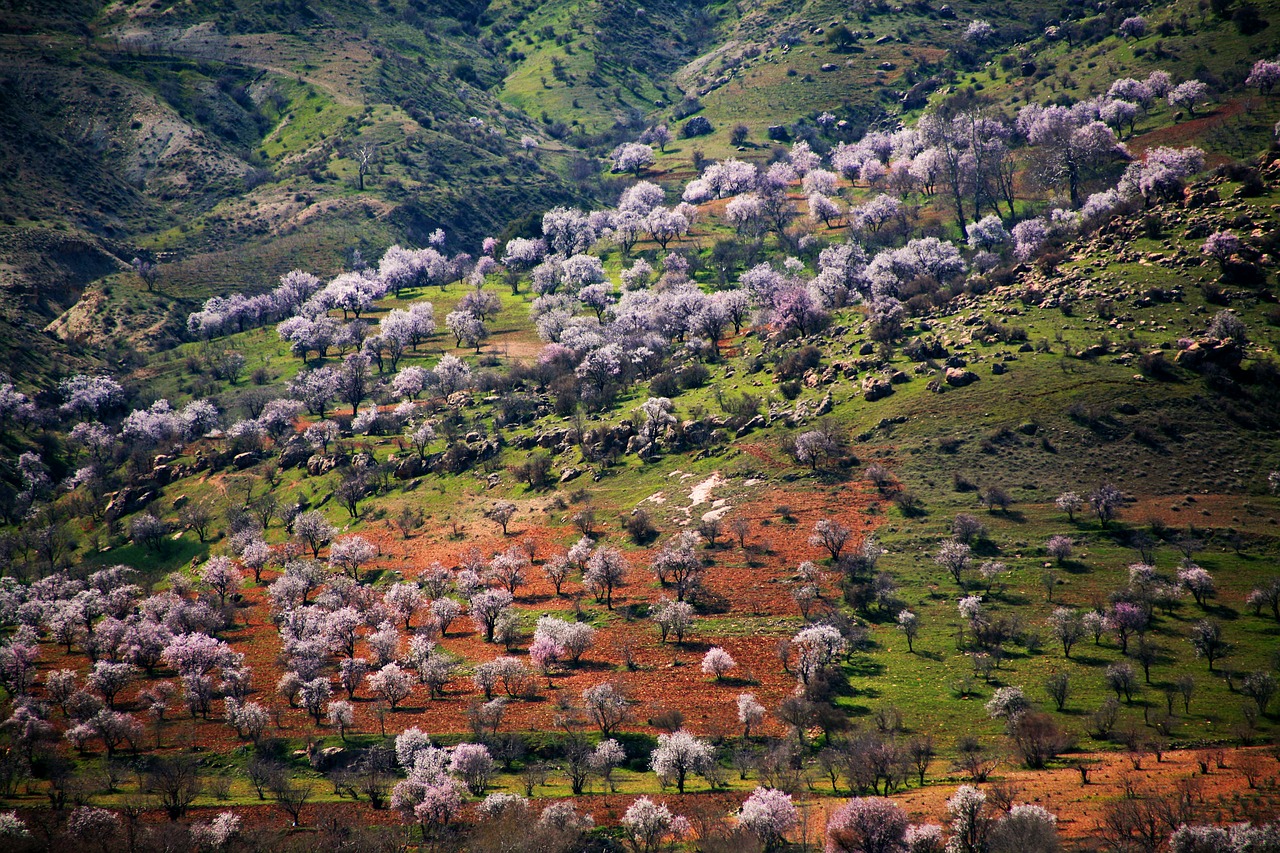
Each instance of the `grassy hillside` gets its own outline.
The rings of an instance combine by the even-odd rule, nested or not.
[[[1280,557],[1280,289],[1280,151],[1271,140],[1280,105],[1243,85],[1253,60],[1277,52],[1280,2],[1046,7],[1028,2],[928,4],[590,2],[71,2],[49,16],[36,4],[0,0],[0,285],[0,354],[15,385],[0,392],[0,675],[10,698],[29,692],[47,705],[48,726],[0,727],[10,777],[0,774],[0,798],[60,839],[59,796],[130,812],[155,805],[153,770],[190,760],[204,786],[195,807],[235,810],[260,827],[288,811],[288,785],[255,790],[249,769],[301,785],[330,826],[400,823],[352,779],[401,780],[370,751],[413,725],[442,745],[483,740],[499,760],[486,789],[559,800],[575,793],[601,823],[590,843],[613,850],[620,814],[643,793],[718,828],[757,784],[789,790],[813,812],[791,838],[806,848],[828,812],[854,794],[894,793],[916,822],[944,820],[943,800],[961,781],[1058,811],[1061,831],[1082,849],[1117,848],[1102,819],[1137,801],[1158,810],[1155,847],[1181,821],[1267,820],[1280,811],[1274,780],[1279,623],[1268,599]],[[705,158],[781,159],[784,142],[806,138],[819,153],[934,110],[983,107],[1012,117],[1024,103],[1075,102],[1157,69],[1208,83],[1212,100],[1187,116],[1153,100],[1085,190],[1111,186],[1129,159],[1161,145],[1202,145],[1209,167],[1173,192],[1137,196],[1019,256],[1008,238],[983,257],[957,231],[943,191],[903,190],[897,221],[861,230],[850,213],[812,222],[799,178],[782,190],[792,227],[730,223],[727,198],[698,204],[690,231],[666,246],[595,241],[608,299],[638,257],[654,268],[632,330],[567,282],[558,285],[576,325],[549,347],[531,274],[407,287],[356,313],[365,324],[297,353],[270,322],[191,340],[186,317],[210,296],[267,291],[294,268],[328,279],[445,231],[441,252],[478,254],[482,237],[538,234],[541,212],[561,203],[602,210],[632,181],[609,175],[604,155],[658,122],[678,134],[642,177],[663,183],[669,204]],[[250,735],[222,693],[199,708],[199,684],[156,717],[149,691],[184,677],[169,659],[137,671],[110,704],[148,723],[145,737],[114,745],[96,729],[65,737],[91,699],[57,702],[48,674],[67,667],[82,677],[114,653],[89,629],[158,615],[172,634],[209,630],[252,669],[217,688],[261,706],[263,729]],[[781,298],[706,341],[680,317],[765,262],[795,301],[812,300],[825,249],[860,238],[870,255],[919,235],[956,240],[968,267],[899,281],[899,318],[868,285],[864,305],[838,300],[813,324],[785,325]],[[511,582],[511,615],[495,639],[478,620],[379,609],[397,583],[475,611],[467,570],[500,587],[503,552],[524,574]],[[403,700],[379,699],[367,678],[340,691],[342,659],[403,660],[420,637],[450,669],[439,690],[414,677]],[[714,746],[714,763],[678,798],[648,765],[659,734],[683,728]],[[435,331],[395,356],[384,339],[366,376],[351,356],[393,312],[431,302]],[[653,568],[684,532],[695,577],[686,634],[666,636],[655,617],[681,589]],[[122,397],[92,416],[60,408],[55,381],[78,372],[113,374]],[[532,632],[544,615],[591,628],[594,640],[580,660],[535,661]],[[1032,173],[1046,147],[1018,144],[1009,203],[1021,216],[1061,203]],[[553,572],[584,535],[617,552],[626,576],[605,592],[581,564]],[[1024,731],[986,706],[1016,687],[1052,742],[1042,762],[1025,752]],[[342,726],[277,687],[295,670],[352,700]],[[612,734],[626,755],[612,780],[573,781],[573,761]],[[330,398],[277,419],[297,378],[348,370]],[[1132,633],[1106,622],[1065,649],[1053,632],[1062,610],[1121,619],[1131,604]],[[488,293],[487,339],[460,347],[444,318]],[[624,694],[626,716],[611,733],[585,713],[586,691],[608,682]],[[77,580],[116,565],[134,569],[107,598],[43,580],[63,570]],[[442,849],[487,849],[468,833],[481,795],[472,787],[459,829],[420,827]],[[204,400],[218,410],[217,429],[178,427],[165,410]],[[827,662],[802,658],[808,629],[835,631],[843,645]],[[883,188],[842,177],[831,195],[847,208],[875,199]],[[440,371],[419,394],[393,389],[407,367]],[[514,658],[523,674],[484,688],[485,665]],[[221,556],[244,584],[223,592],[205,571]],[[748,735],[738,714],[744,692],[767,709]],[[372,551],[352,572],[339,554],[358,535]],[[1117,23],[1142,10],[1150,34],[1120,39]],[[1215,625],[1225,642],[1208,661],[1196,636]],[[1202,248],[1220,232],[1239,240],[1219,261]],[[300,597],[278,579],[304,577],[313,556],[317,578]],[[703,669],[714,648],[737,662],[726,676]],[[130,264],[138,256],[158,261],[157,280],[144,283]],[[253,572],[244,542],[256,536],[271,554]],[[347,321],[348,309],[326,304],[307,321]],[[695,115],[714,126],[709,135],[678,138]],[[964,36],[978,18],[995,30],[982,44]],[[15,647],[37,649],[29,686]],[[308,542],[302,512],[332,527]],[[49,615],[80,601],[65,633]],[[611,340],[618,364],[589,369]]]

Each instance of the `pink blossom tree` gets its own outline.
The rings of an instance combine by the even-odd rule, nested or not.
[[[854,798],[833,812],[826,825],[826,853],[904,853],[908,822],[905,812],[893,801],[878,797]]]

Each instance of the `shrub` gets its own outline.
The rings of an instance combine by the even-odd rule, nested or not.
[[[685,366],[679,373],[679,378],[680,384],[683,388],[688,389],[702,387],[710,378],[710,371],[701,363],[695,362]]]
[[[679,380],[673,372],[666,371],[654,377],[650,383],[650,392],[652,396],[671,398],[678,396],[682,390]]]
[[[775,376],[779,381],[801,378],[806,370],[820,366],[822,353],[816,346],[808,345],[797,351],[789,354],[780,360],[775,369]]]

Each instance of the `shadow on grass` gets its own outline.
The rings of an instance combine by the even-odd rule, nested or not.
[[[1069,659],[1074,662],[1086,666],[1100,666],[1109,663],[1108,659],[1087,655],[1083,655],[1077,652]]]
[[[849,677],[872,678],[883,674],[885,670],[885,664],[867,657],[863,657],[849,661],[845,665],[845,672]]]
[[[1055,568],[1060,569],[1070,574],[1083,574],[1089,571],[1088,566],[1080,561],[1070,559],[1066,559],[1056,563]]]

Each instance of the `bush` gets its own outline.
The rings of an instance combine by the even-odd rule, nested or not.
[[[744,421],[748,420],[760,413],[763,405],[762,400],[757,396],[744,392],[737,397],[717,395],[717,401],[722,411],[734,418]]]
[[[650,382],[650,391],[652,396],[672,398],[678,396],[682,389],[679,381],[674,373],[667,371],[656,375]]]
[[[550,455],[544,452],[535,452],[514,469],[514,473],[521,479],[527,482],[531,488],[539,489],[549,485],[552,465],[552,459]]]
[[[698,362],[687,364],[680,372],[679,379],[681,386],[685,389],[701,388],[710,378],[710,372],[706,366]]]
[[[637,508],[626,517],[623,527],[636,545],[645,545],[657,538],[658,532],[649,513],[644,508]]]
[[[780,360],[775,368],[775,377],[780,381],[801,378],[807,369],[815,368],[820,365],[822,355],[819,349],[810,344],[797,351],[789,354]]]

